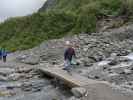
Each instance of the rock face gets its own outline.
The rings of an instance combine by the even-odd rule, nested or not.
[[[39,11],[44,11],[52,7],[56,2],[56,0],[47,0],[43,6]]]

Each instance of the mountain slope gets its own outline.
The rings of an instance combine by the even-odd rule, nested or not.
[[[5,48],[12,51],[19,49],[19,50],[24,49],[30,48],[36,45],[37,45],[43,41],[50,39],[63,37],[64,35],[84,32],[89,33],[94,32],[96,31],[96,27],[97,21],[102,19],[107,18],[110,16],[128,16],[128,18],[132,16],[133,2],[132,0],[126,0],[126,3],[122,0],[70,0],[68,3],[68,0],[48,0],[46,3],[39,12],[32,15],[18,18],[13,18],[8,20],[1,24],[0,25],[0,45]]]

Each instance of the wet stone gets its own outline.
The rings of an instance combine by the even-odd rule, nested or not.
[[[51,83],[49,81],[43,80],[32,80],[28,82],[24,82],[22,85],[21,89],[24,91],[39,91],[45,86],[49,85]]]
[[[72,88],[71,92],[72,92],[75,97],[79,98],[85,95],[86,91],[87,92],[85,88],[79,87],[75,88]]]

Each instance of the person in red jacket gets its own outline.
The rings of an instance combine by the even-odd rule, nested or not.
[[[67,47],[64,53],[64,57],[65,63],[64,64],[65,68],[64,66],[63,70],[69,70],[72,64],[72,59],[75,58],[76,58],[75,49],[74,51],[73,45],[69,42],[71,41],[66,41],[66,45]]]

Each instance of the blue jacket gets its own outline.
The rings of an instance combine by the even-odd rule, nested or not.
[[[2,56],[7,56],[7,52],[5,51],[3,51],[2,54]]]

